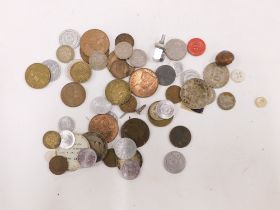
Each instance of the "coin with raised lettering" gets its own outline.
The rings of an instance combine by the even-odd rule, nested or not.
[[[96,51],[95,50],[89,58],[89,62],[90,66],[93,70],[103,70],[107,65],[107,56],[102,52]]]
[[[74,82],[72,82],[67,84],[62,88],[61,93],[61,98],[64,104],[70,107],[75,107],[79,106],[84,102],[86,97],[86,93],[84,88],[80,83]]]
[[[115,153],[114,149],[109,149],[106,155],[103,160],[104,164],[109,167],[116,167],[118,163],[118,159]]]
[[[135,154],[137,150],[137,147],[135,143],[132,139],[128,138],[120,138],[114,143],[113,147],[115,151],[116,156],[120,159],[122,159],[124,160],[132,158]]]
[[[228,68],[225,66],[219,66],[215,63],[209,63],[205,68],[203,72],[203,78],[207,84],[211,87],[215,88],[219,88],[223,87],[228,83],[230,74]]]
[[[134,160],[136,160],[139,164],[140,168],[141,167],[143,163],[143,159],[141,153],[137,150],[134,156],[129,159]],[[119,169],[121,168],[125,161],[124,159],[118,159],[117,161],[117,165]]]
[[[89,148],[84,148],[82,149],[78,152],[78,154],[77,159],[81,167],[84,168],[92,167],[96,162],[97,158],[97,154],[96,153],[93,149]]]
[[[131,95],[129,85],[126,81],[119,79],[115,79],[108,83],[105,89],[105,94],[108,101],[115,105],[119,105],[124,103],[128,101]]]
[[[245,75],[243,71],[236,69],[232,71],[230,75],[231,80],[237,83],[243,82],[245,79]]]
[[[67,116],[64,116],[60,118],[58,124],[59,131],[60,130],[66,130],[73,131],[75,128],[75,122],[71,117]]]
[[[38,89],[45,88],[43,87],[47,86],[50,81],[51,77],[51,74],[49,69],[46,65],[38,63],[33,63],[35,64],[31,64],[27,69],[25,73],[25,79],[28,85],[33,88]]]
[[[100,96],[95,98],[94,98],[91,103],[91,108],[94,113],[99,114],[105,114],[111,110],[112,108],[112,104],[105,98],[107,97]]]
[[[119,43],[115,46],[115,47],[114,51],[116,56],[120,59],[129,59],[127,58],[131,57],[133,50],[133,48],[131,44],[127,42],[121,42]]]
[[[180,75],[180,81],[181,85],[184,85],[188,80],[196,78],[199,79],[201,79],[201,77],[199,73],[199,72],[196,71],[191,69],[190,69],[183,71]]]
[[[131,73],[134,69],[134,68],[129,65],[126,61],[118,59],[119,60],[114,61],[111,65],[110,69],[109,70],[110,72],[114,77],[118,79],[122,79],[130,75]]]
[[[50,81],[54,81],[58,79],[60,77],[61,73],[61,68],[58,62],[54,60],[50,59],[47,60],[45,60],[45,61],[41,63],[47,66],[49,68],[51,75]]]
[[[90,79],[91,75],[91,70],[89,64],[83,61],[78,61],[71,66],[70,71],[70,75],[74,82],[78,82],[82,83],[88,81]]]
[[[173,103],[171,101],[167,100],[162,100],[158,103],[157,103],[156,107],[156,111],[158,115],[161,119],[169,119],[173,117],[175,113],[175,107]]]
[[[132,46],[134,46],[134,40],[132,36],[130,34],[126,33],[122,33],[118,35],[115,40],[115,45],[116,45],[121,42],[127,42]]]
[[[73,147],[74,143],[75,145],[75,140],[76,142],[75,136],[71,131],[67,130],[63,130],[60,132],[61,140],[59,147],[64,149],[68,149],[72,147]]]
[[[185,158],[182,153],[176,151],[172,151],[167,154],[164,159],[164,168],[169,172],[173,174],[176,174],[181,172],[185,168],[186,162]]]
[[[176,126],[170,131],[169,136],[170,142],[176,147],[181,148],[185,147],[190,143],[191,139],[191,133],[188,128],[187,128],[184,126]]]
[[[74,49],[71,47],[67,45],[62,45],[57,49],[56,54],[58,60],[63,63],[67,63],[74,59],[75,55]]]
[[[171,102],[175,104],[181,102],[180,93],[181,89],[182,88],[176,85],[171,85],[173,86],[169,86],[166,90],[166,94],[165,92],[166,99],[171,101]]]
[[[137,101],[136,99],[132,94],[129,99],[126,103],[119,105],[120,109],[124,112],[127,113],[131,112],[135,112],[137,107]]]
[[[220,94],[219,95],[217,99],[217,103],[220,108],[224,110],[228,110],[232,109],[235,105],[236,101],[234,95],[232,93],[228,92],[224,92]]]
[[[162,65],[157,68],[156,72],[155,72],[158,78],[159,84],[165,86],[167,86],[171,84],[175,81],[176,75],[175,71],[171,66],[167,65]]]
[[[55,131],[49,131],[45,133],[43,137],[43,143],[46,148],[50,149],[54,149],[58,147],[60,145],[61,141],[61,137],[59,133]]]
[[[165,45],[165,52],[167,56],[170,60],[174,60],[176,61],[180,60],[184,58],[187,52],[187,48],[185,42],[179,39],[170,39]]]
[[[49,164],[49,168],[52,173],[56,175],[60,175],[66,172],[68,168],[68,162],[66,158],[62,156],[55,156],[50,160]]]
[[[143,50],[139,49],[133,49],[132,55],[131,56],[127,61],[131,66],[139,68],[140,67],[142,67],[146,65],[147,61],[147,56],[145,52]]]
[[[123,164],[120,169],[120,174],[121,172],[122,177],[128,180],[132,180],[136,178],[136,176],[137,178],[140,172],[140,166],[137,160],[133,160],[129,159],[130,160],[125,160]]]
[[[59,41],[60,45],[66,45],[70,46],[75,49],[76,48],[79,46],[80,38],[80,37],[79,33],[75,30],[71,29],[67,29],[67,30],[62,31],[59,37]]]
[[[225,66],[231,64],[233,62],[234,58],[234,54],[232,52],[225,50],[220,52],[219,52],[216,57],[215,60],[217,65],[221,66]]]
[[[255,103],[256,107],[260,108],[264,108],[267,104],[267,101],[265,97],[258,97],[255,99]]]

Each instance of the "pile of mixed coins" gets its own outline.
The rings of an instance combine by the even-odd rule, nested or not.
[[[64,86],[61,91],[61,100],[66,106],[73,107],[79,106],[85,101],[86,91],[82,84],[89,80],[93,72],[107,68],[115,79],[109,82],[105,89],[105,95],[93,99],[90,105],[95,115],[90,121],[87,132],[82,134],[74,133],[75,123],[71,117],[67,116],[61,118],[58,123],[59,131],[47,131],[43,137],[43,143],[47,149],[55,149],[56,155],[49,161],[49,169],[54,174],[59,175],[65,172],[94,166],[97,162],[102,161],[109,167],[118,167],[123,178],[128,179],[134,179],[139,175],[143,160],[141,154],[137,149],[145,144],[149,140],[150,132],[148,125],[142,120],[137,118],[128,119],[120,128],[121,139],[114,140],[119,132],[118,117],[111,110],[113,105],[117,105],[124,113],[121,117],[126,113],[141,112],[146,106],[137,107],[137,97],[143,98],[152,96],[158,90],[158,85],[169,86],[166,90],[166,99],[153,102],[148,108],[148,119],[154,125],[160,127],[168,125],[173,120],[175,113],[175,104],[181,102],[182,106],[194,112],[202,113],[204,108],[215,101],[216,96],[215,89],[223,87],[227,84],[230,78],[236,82],[242,82],[245,74],[239,70],[229,71],[227,66],[233,62],[235,56],[229,51],[223,51],[217,54],[215,61],[207,65],[203,72],[203,80],[196,70],[185,70],[181,61],[188,53],[193,56],[201,56],[207,47],[202,39],[196,38],[189,40],[187,44],[179,39],[171,39],[165,44],[165,34],[155,46],[154,53],[152,57],[155,62],[162,62],[166,57],[171,60],[169,65],[161,65],[154,71],[146,67],[148,56],[143,50],[134,48],[134,38],[126,33],[119,34],[115,40],[114,50],[109,52],[110,41],[106,33],[98,29],[92,29],[85,32],[81,37],[77,31],[69,29],[62,32],[59,37],[60,45],[56,51],[57,59],[63,63],[68,63],[66,70],[72,81]],[[27,68],[25,75],[26,83],[33,88],[39,89],[45,87],[51,81],[57,80],[61,74],[60,64],[54,60],[47,60],[41,63],[34,63]],[[183,154],[177,151],[171,151],[164,157],[164,168],[171,173],[180,173],[185,167],[186,162]],[[184,126],[176,126],[170,132],[169,137],[171,144],[178,148],[186,147],[191,142],[191,132]],[[217,98],[217,105],[224,110],[230,110],[235,106],[236,100],[233,94],[229,92],[222,92]],[[267,104],[265,98],[259,97],[255,102],[258,107],[263,107]],[[75,49],[79,46],[81,59],[75,60]],[[177,77],[180,77],[181,86],[171,85]],[[122,79],[129,77],[129,83]],[[112,149],[107,145],[112,142]]]

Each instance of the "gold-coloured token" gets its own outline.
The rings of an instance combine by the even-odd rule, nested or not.
[[[60,144],[61,140],[61,137],[59,133],[55,131],[49,131],[45,133],[43,137],[43,143],[45,147],[49,149],[53,149],[57,148]]]
[[[49,68],[45,65],[38,63],[34,63],[28,67],[25,73],[25,79],[28,85],[33,88],[38,89],[44,88],[49,83],[51,78],[51,74]]]
[[[107,100],[114,104],[118,105],[126,103],[129,99],[131,95],[129,85],[126,81],[119,79],[115,79],[108,83],[105,90],[105,93]]]
[[[90,79],[91,75],[91,70],[89,64],[83,61],[79,61],[79,62],[73,64],[70,70],[70,74],[73,80],[73,81],[82,83],[88,81]]]
[[[264,108],[267,104],[267,102],[266,98],[262,97],[258,97],[255,99],[255,103],[256,107],[260,108]]]

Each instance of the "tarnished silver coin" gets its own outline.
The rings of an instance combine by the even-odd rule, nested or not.
[[[59,119],[58,126],[59,130],[66,130],[73,131],[75,128],[75,123],[73,119],[71,117],[67,116],[63,116],[63,117]]]
[[[220,94],[219,95],[217,99],[217,103],[220,108],[224,110],[228,110],[232,109],[235,105],[236,101],[234,95],[232,93],[228,92],[224,92]]]
[[[185,168],[186,162],[185,158],[182,153],[176,151],[172,151],[167,154],[164,159],[164,166],[167,171],[174,174],[180,173]]]
[[[207,103],[208,105],[214,102],[216,98],[216,93],[214,88],[209,87],[209,91],[210,89],[209,93],[210,93]]]
[[[175,81],[176,75],[175,70],[169,65],[163,65],[158,67],[155,73],[158,79],[160,85],[167,86],[171,84]]]
[[[243,71],[236,69],[237,70],[233,70],[230,75],[231,80],[237,83],[243,82],[245,80],[245,76]]]
[[[89,64],[93,70],[101,70],[105,68],[106,68],[108,60],[107,56],[102,52],[96,51],[89,57]]]
[[[139,49],[134,49],[130,58],[127,60],[130,65],[134,67],[142,67],[146,65],[147,61],[147,56],[145,52],[143,50]]]
[[[187,50],[186,43],[183,41],[179,39],[172,39],[168,41],[165,46],[165,52],[167,56],[170,60],[174,60],[176,61],[180,60],[184,58],[187,52]]]
[[[120,138],[114,143],[113,147],[115,151],[116,156],[121,159],[128,159],[132,158],[135,154],[137,150],[137,147],[135,143],[132,139],[128,138]]]
[[[51,78],[50,81],[54,81],[58,79],[60,77],[61,73],[61,68],[58,62],[54,60],[50,59],[46,60],[42,63],[42,64],[46,65],[49,69],[51,74]]]
[[[115,50],[114,51],[116,56],[120,59],[127,59],[131,56],[133,52],[133,48],[131,44],[127,42],[120,42],[115,46]]]
[[[138,161],[137,160],[133,160],[129,159],[130,160],[125,160],[123,164],[121,165],[120,172],[123,178],[127,179],[128,180],[132,180],[134,179],[139,175],[140,171],[140,166]]]
[[[201,78],[200,74],[197,71],[190,69],[188,70],[183,71],[180,75],[180,81],[181,85],[184,85],[186,82],[187,81],[194,78],[201,79]]]
[[[84,148],[79,151],[77,159],[81,167],[84,168],[92,167],[96,162],[97,158],[97,154],[96,153],[93,149],[89,148]]]
[[[112,109],[112,104],[105,98],[107,97],[100,96],[95,98],[94,98],[91,103],[91,108],[94,113],[99,114],[104,114],[108,112]]]
[[[264,97],[258,97],[255,99],[255,103],[256,107],[260,108],[264,108],[267,104],[267,99]]]
[[[228,68],[225,66],[219,66],[215,63],[209,63],[205,68],[203,72],[203,77],[206,83],[211,87],[215,88],[219,88],[223,87],[228,83],[230,74]]]
[[[73,133],[71,131],[67,130],[62,130],[60,133],[61,138],[61,142],[59,146],[60,148],[67,149],[72,148],[75,143],[75,137]]]
[[[175,107],[173,103],[171,101],[167,100],[163,100],[158,103],[157,102],[156,109],[157,115],[162,119],[169,119],[173,117],[175,113]]]
[[[183,63],[179,61],[172,61],[168,64],[175,70],[176,76],[177,78],[183,71]]]
[[[78,32],[76,30],[70,29],[66,29],[68,30],[65,30],[61,33],[59,37],[59,41],[60,45],[67,45],[72,47],[73,48],[77,48],[79,45],[80,40],[80,36]]]

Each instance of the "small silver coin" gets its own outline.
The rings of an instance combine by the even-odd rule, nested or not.
[[[45,60],[42,64],[46,65],[49,69],[51,74],[51,81],[55,81],[56,80],[60,77],[61,73],[61,68],[58,62],[54,60],[48,59],[49,60]]]
[[[224,92],[220,94],[219,95],[217,99],[217,103],[220,108],[224,110],[228,110],[232,109],[235,105],[236,101],[234,95],[232,93],[228,92]]]
[[[60,148],[67,149],[72,148],[75,143],[75,137],[73,133],[71,131],[67,130],[62,130],[60,133],[61,138],[61,142],[59,146]]]
[[[123,164],[121,166],[120,171],[121,175],[124,179],[131,180],[135,179],[139,174],[140,172],[140,166],[138,161],[136,160],[125,160]]]
[[[171,101],[167,100],[163,100],[158,103],[157,102],[156,108],[156,112],[158,116],[162,119],[169,119],[173,117],[175,113],[175,107],[173,103]]]
[[[72,47],[73,48],[77,48],[79,45],[80,40],[80,36],[78,32],[72,29],[68,29],[66,30],[65,30],[61,33],[59,37],[59,41],[60,45],[67,45]]]
[[[171,84],[175,81],[176,75],[175,70],[169,65],[163,65],[158,67],[155,73],[158,78],[158,80],[160,85],[167,86]]]
[[[114,51],[116,56],[120,59],[129,59],[127,58],[131,57],[132,53],[133,53],[133,49],[132,45],[127,42],[120,42],[115,46],[115,50]]]
[[[132,139],[128,138],[120,138],[114,143],[113,147],[115,151],[116,156],[121,159],[128,159],[132,158],[135,154],[137,150],[137,147],[135,143]]]
[[[84,148],[79,151],[78,156],[77,158],[79,163],[82,168],[86,168],[91,167],[95,164],[97,160],[97,156],[96,152],[92,149],[88,148]]]
[[[179,61],[173,61],[168,64],[175,70],[176,76],[177,78],[183,71],[183,63]]]
[[[139,49],[134,49],[132,54],[131,57],[127,60],[130,65],[134,67],[142,67],[146,65],[147,61],[147,56],[145,52],[143,50]]]
[[[223,87],[228,83],[229,79],[229,71],[227,67],[225,66],[219,66],[215,63],[209,63],[205,68],[203,72],[203,77],[206,83],[211,87],[215,88],[219,88]]]
[[[95,98],[94,98],[91,103],[91,108],[94,113],[99,114],[103,114],[108,113],[112,108],[112,104],[105,98],[107,97],[100,96]]]
[[[233,70],[230,75],[231,80],[237,83],[243,82],[245,80],[245,76],[243,71],[236,69],[237,70]]]
[[[168,41],[165,46],[165,52],[167,56],[170,60],[174,60],[176,61],[180,60],[184,58],[187,52],[187,48],[185,42],[179,39],[172,39]]]
[[[185,168],[186,162],[185,158],[182,153],[176,151],[172,151],[167,154],[164,159],[164,166],[167,171],[173,174],[176,174],[181,172]]]
[[[108,60],[107,61],[107,57],[104,53],[97,51],[95,51],[89,58],[89,64],[93,70],[101,70],[105,68],[106,68]]]
[[[180,81],[181,85],[183,85],[189,80],[195,78],[199,79],[201,78],[200,74],[197,71],[191,69],[183,71],[180,75]]]
[[[71,117],[67,116],[63,116],[63,117],[59,119],[58,126],[59,130],[66,130],[73,131],[75,128],[75,123],[73,119]]]

